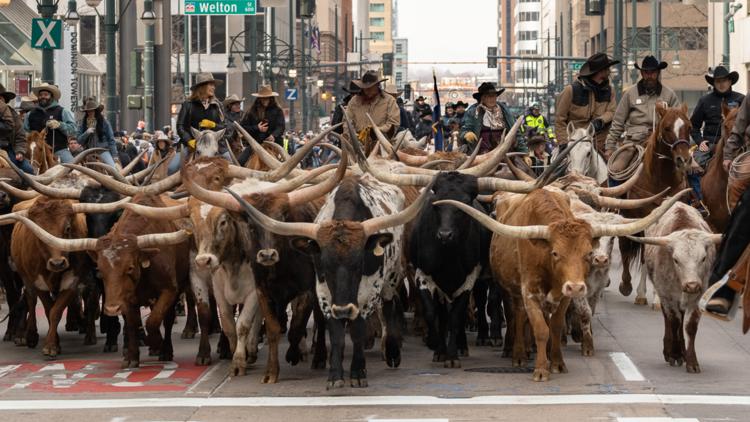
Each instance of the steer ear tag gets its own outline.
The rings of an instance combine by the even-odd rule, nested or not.
[[[373,254],[378,257],[384,255],[384,249],[380,244],[379,242],[378,242],[373,250]]]
[[[142,268],[149,268],[150,266],[150,261],[148,258],[144,258],[146,259],[141,260],[140,264]]]

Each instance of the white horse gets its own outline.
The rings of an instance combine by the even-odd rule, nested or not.
[[[600,184],[606,181],[608,177],[607,164],[595,148],[593,139],[595,134],[595,129],[590,123],[587,128],[576,128],[572,122],[569,122],[566,129],[569,142],[569,145],[576,141],[581,141],[570,147],[572,148],[567,159],[568,163],[567,172],[576,171],[580,174],[593,178]],[[559,149],[553,153],[553,161],[559,153]]]

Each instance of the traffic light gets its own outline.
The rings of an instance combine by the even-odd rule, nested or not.
[[[393,73],[393,65],[394,57],[393,53],[385,53],[382,55],[383,63],[383,75],[392,75]]]
[[[585,15],[590,16],[603,16],[605,13],[605,8],[606,0],[585,0]]]
[[[488,46],[487,51],[488,68],[497,68],[498,61],[496,55],[497,57],[497,47],[489,47]]]
[[[408,83],[406,84],[404,84],[404,91],[403,96],[406,100],[410,100],[412,95],[412,86]]]

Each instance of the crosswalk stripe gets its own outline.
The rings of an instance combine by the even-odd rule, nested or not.
[[[641,374],[637,367],[627,355],[626,353],[622,352],[611,352],[610,355],[611,358],[626,381],[646,381],[645,377]]]

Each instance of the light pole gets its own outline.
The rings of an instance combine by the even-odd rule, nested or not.
[[[733,20],[733,16],[738,10],[742,8],[742,4],[730,4],[731,0],[724,0],[723,5],[724,22],[723,25],[723,49],[722,62],[728,70],[730,67],[730,24]]]
[[[44,48],[42,51],[42,81],[52,84],[54,83],[54,50],[50,48]],[[57,12],[58,8],[58,0],[37,0],[37,9],[41,17],[47,19],[52,19]]]
[[[290,79],[289,86],[291,89],[294,85],[294,78],[296,78],[296,71],[294,61],[294,35],[296,23],[295,16],[295,0],[289,0],[289,71],[288,69]],[[289,101],[289,115],[290,127],[293,131],[295,129],[294,106],[294,101]],[[295,76],[291,76],[293,72]]]
[[[144,11],[141,17],[141,20],[145,26],[144,51],[144,120],[146,124],[146,132],[153,132],[154,128],[154,69],[154,48],[156,16],[153,9],[153,0],[145,0],[144,5]]]
[[[106,55],[106,77],[105,81],[106,89],[106,105],[105,110],[107,119],[114,129],[119,127],[117,119],[118,108],[116,88],[116,78],[117,74],[116,69],[116,44],[115,35],[117,30],[116,15],[116,4],[115,0],[106,0],[105,6],[104,23]],[[86,0],[86,4],[90,7],[95,9],[101,4],[101,0]]]

